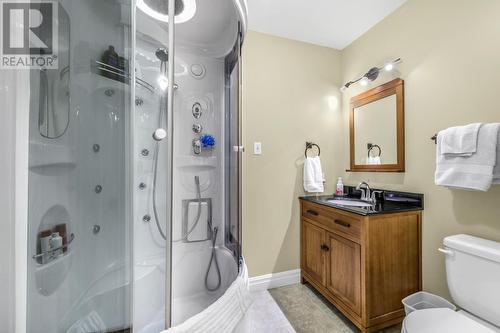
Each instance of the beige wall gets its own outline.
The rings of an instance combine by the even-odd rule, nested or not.
[[[344,81],[352,79],[372,66],[393,58],[402,57],[403,61],[397,68],[399,72],[395,75],[405,80],[406,152],[406,172],[401,174],[380,174],[370,173],[346,174],[347,181],[352,184],[365,180],[378,187],[425,193],[425,207],[423,225],[423,266],[424,288],[433,292],[448,296],[445,277],[444,257],[436,251],[445,236],[460,233],[466,233],[500,241],[500,185],[485,193],[450,190],[434,185],[435,155],[435,145],[429,138],[437,131],[446,127],[474,122],[500,122],[500,2],[492,0],[411,0],[341,52]],[[344,138],[344,168],[348,165],[347,121],[349,97],[360,92],[358,87],[347,91],[343,98]],[[379,78],[371,87],[381,84],[394,77]]]
[[[341,139],[342,123],[338,121],[341,112],[339,87],[341,80],[340,53],[335,50],[258,33],[249,32],[243,50],[243,142],[246,148],[243,163],[243,250],[252,276],[299,268],[299,213],[298,196],[302,194],[302,166],[306,141],[313,141],[321,147],[323,168],[327,178],[327,191],[333,192],[334,179],[341,171],[341,147],[338,143]],[[253,142],[262,142],[262,156],[253,155]]]
[[[425,289],[448,297],[445,277],[444,260],[437,250],[446,235],[465,233],[500,241],[500,185],[485,193],[451,190],[435,186],[433,180],[435,165],[435,146],[429,138],[441,128],[473,122],[500,122],[500,2],[495,0],[410,0],[341,52],[341,65],[337,51],[250,32],[244,51],[244,73],[243,82],[244,144],[250,149],[254,141],[262,141],[264,154],[256,158],[248,148],[244,158],[244,250],[252,276],[299,268],[299,222],[297,197],[301,194],[303,147],[306,140],[316,141],[322,146],[322,160],[328,181],[327,192],[332,192],[336,176],[342,174],[349,185],[366,179],[375,187],[424,193],[426,197],[423,230],[423,269]],[[365,90],[400,76],[405,80],[406,134],[406,172],[400,174],[344,173],[349,164],[347,115],[350,97],[362,91],[359,86],[350,89],[342,96],[342,112],[328,104],[328,97],[337,95],[340,67],[343,82],[359,76],[371,67],[397,57],[404,58],[394,75],[384,75]]]

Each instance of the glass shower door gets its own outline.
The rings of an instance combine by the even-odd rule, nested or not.
[[[31,333],[62,332],[113,332],[131,328],[131,237],[130,174],[129,161],[131,121],[131,90],[128,64],[131,58],[131,1],[63,0],[53,2],[58,8],[58,68],[30,69],[29,179],[28,236],[27,331]]]
[[[233,0],[186,1],[184,12],[176,16],[174,61],[175,65],[175,84],[179,87],[174,91],[173,122],[172,244],[172,325],[175,326],[205,309],[221,296],[237,277],[240,251],[239,208],[239,152],[233,148],[239,145],[239,17]]]

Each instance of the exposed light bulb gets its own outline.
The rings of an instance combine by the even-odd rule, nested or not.
[[[160,75],[157,80],[157,82],[159,86],[160,89],[164,91],[168,88],[168,78],[164,75]]]
[[[384,67],[385,71],[389,71],[388,72],[393,70],[394,66],[393,63],[386,63]]]
[[[360,82],[361,85],[363,86],[367,86],[369,81],[367,77],[363,77]]]

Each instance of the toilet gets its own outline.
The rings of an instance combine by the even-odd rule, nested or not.
[[[462,310],[456,311],[445,308],[436,308],[413,311],[403,321],[402,333],[489,333],[500,332],[500,243],[467,235],[455,235],[444,238],[444,248],[439,250],[445,254],[446,271],[448,287],[453,300]]]

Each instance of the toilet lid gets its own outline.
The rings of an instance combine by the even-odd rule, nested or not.
[[[436,308],[434,309],[427,309],[411,312],[405,319],[403,325],[406,333],[472,333],[495,333],[494,331],[467,317],[447,308]]]

